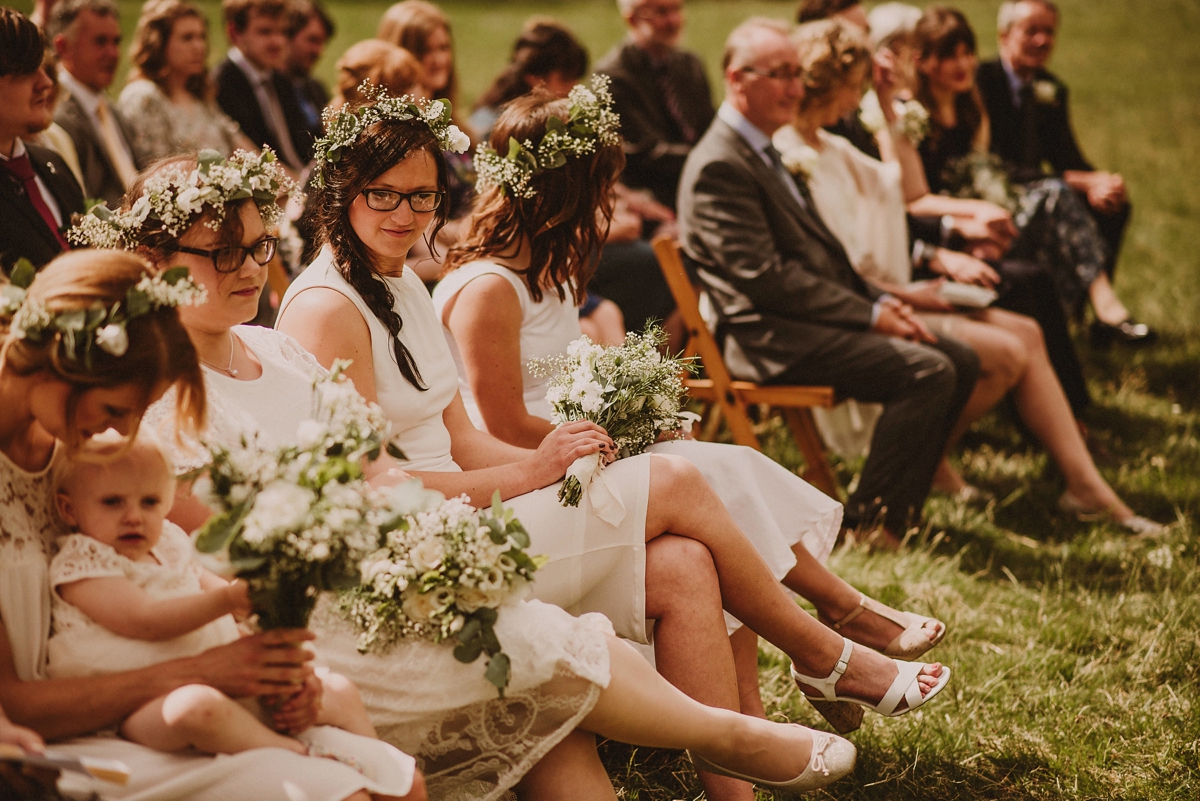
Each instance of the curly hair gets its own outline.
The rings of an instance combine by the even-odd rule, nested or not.
[[[587,284],[595,270],[598,252],[606,237],[613,209],[613,188],[626,160],[619,145],[598,145],[594,154],[568,157],[562,168],[541,170],[533,175],[529,186],[536,191],[532,198],[513,197],[498,187],[489,188],[479,196],[461,240],[447,255],[445,273],[475,259],[515,255],[526,242],[530,250],[530,263],[523,276],[534,302],[540,302],[546,289],[552,289],[562,301],[566,299],[568,288],[575,302],[583,301]],[[489,144],[498,152],[506,152],[509,139],[541,141],[550,117],[568,118],[569,100],[556,98],[541,88],[510,102],[498,119]]]
[[[853,26],[838,19],[825,19],[800,25],[792,35],[792,40],[797,48],[805,91],[800,107],[807,108],[823,101],[833,92],[842,88],[857,75],[870,68],[871,54],[865,36]]]
[[[400,338],[403,321],[394,308],[395,299],[385,281],[380,277],[375,256],[356,233],[350,221],[350,205],[371,182],[413,153],[426,152],[435,160],[438,190],[446,193],[448,185],[448,169],[437,140],[427,124],[421,121],[385,119],[366,127],[353,146],[344,149],[337,162],[325,165],[324,185],[311,191],[306,222],[314,230],[318,247],[327,244],[331,247],[339,273],[357,292],[388,331],[393,343],[393,357],[404,378],[420,391],[426,389],[415,360]],[[427,242],[432,242],[447,219],[449,204],[444,202],[436,209],[434,223],[426,233]],[[367,104],[349,104],[352,110]]]
[[[167,48],[176,23],[184,18],[196,18],[201,20],[207,34],[208,22],[201,8],[188,0],[148,0],[142,8],[129,53],[133,64],[133,78],[141,77],[151,81],[165,91],[168,70],[167,61]],[[185,87],[189,93],[201,100],[209,99],[210,88],[207,71],[187,78]]]

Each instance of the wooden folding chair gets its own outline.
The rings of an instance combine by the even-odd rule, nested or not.
[[[690,396],[705,403],[711,412],[715,409],[726,420],[736,444],[762,449],[747,412],[748,405],[761,405],[781,411],[806,462],[805,480],[835,499],[840,497],[838,486],[810,412],[812,407],[831,407],[835,401],[832,387],[759,385],[748,381],[733,380],[724,363],[721,350],[700,313],[698,295],[684,266],[677,243],[672,239],[664,237],[655,240],[652,244],[666,281],[671,290],[687,331],[686,356],[699,356],[707,378],[684,380]]]

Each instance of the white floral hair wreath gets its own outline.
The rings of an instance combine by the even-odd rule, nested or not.
[[[39,301],[28,298],[28,291],[36,275],[36,270],[28,260],[21,258],[13,268],[9,283],[0,288],[0,318],[10,318],[10,335],[15,339],[40,344],[58,334],[61,338],[63,353],[70,361],[82,363],[86,371],[91,371],[93,348],[97,347],[115,357],[121,357],[127,352],[129,344],[127,326],[130,321],[163,308],[203,304],[206,298],[206,290],[191,281],[186,267],[176,267],[159,274],[144,276],[138,283],[127,290],[124,298],[110,307],[98,302],[89,307],[55,312]]]
[[[497,186],[508,194],[523,198],[531,198],[537,193],[529,184],[533,175],[542,170],[555,169],[564,165],[568,156],[577,157],[594,153],[598,144],[608,146],[619,144],[619,115],[613,110],[608,75],[596,74],[591,77],[590,87],[578,83],[569,93],[570,108],[566,121],[553,116],[547,121],[546,132],[538,145],[529,140],[520,142],[510,136],[507,155],[502,157],[494,149],[482,144],[477,148],[474,163],[477,176],[476,187],[481,190]]]
[[[328,108],[322,113],[326,134],[314,143],[314,157],[313,186],[323,187],[327,168],[338,162],[344,149],[353,146],[365,129],[374,123],[384,120],[419,120],[427,125],[436,138],[441,149],[462,154],[470,147],[470,138],[451,122],[452,106],[447,100],[427,100],[409,95],[397,97],[369,81],[364,81],[358,88],[359,93],[372,102],[350,111],[344,107],[336,110]]]
[[[226,205],[253,198],[267,228],[274,228],[282,220],[283,210],[279,202],[280,197],[296,193],[296,186],[269,148],[264,148],[261,154],[239,150],[227,159],[216,151],[207,150],[199,152],[197,168],[189,170],[180,165],[168,166],[146,179],[141,196],[126,210],[112,210],[103,204],[95,207],[68,232],[67,236],[74,244],[107,249],[134,249],[139,245],[138,235],[149,221],[155,221],[171,236],[178,237],[186,231],[207,207],[214,217],[206,224],[215,230],[223,222]]]

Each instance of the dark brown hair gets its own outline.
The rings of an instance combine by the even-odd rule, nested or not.
[[[14,9],[0,6],[0,76],[16,75],[25,76],[33,73],[42,65],[45,48],[45,42],[41,29],[24,15]]]
[[[149,0],[143,5],[130,49],[131,60],[134,66],[134,77],[141,77],[153,82],[165,91],[167,74],[167,48],[176,23],[182,19],[193,17],[201,20],[207,34],[208,20],[199,7],[188,0]],[[194,96],[203,100],[208,98],[209,89],[207,71],[188,78],[184,88]]]
[[[290,9],[287,0],[222,0],[222,10],[226,24],[230,25],[240,33],[246,31],[250,23],[252,15],[260,15],[272,18],[284,17]]]
[[[416,362],[399,337],[404,322],[394,308],[394,297],[385,281],[379,276],[374,255],[355,232],[350,221],[350,206],[363,190],[375,179],[413,153],[423,151],[428,153],[436,163],[438,190],[446,193],[448,185],[448,171],[439,143],[427,124],[419,121],[387,119],[366,126],[352,146],[343,149],[337,163],[324,163],[324,185],[310,191],[308,222],[316,233],[317,247],[327,244],[331,247],[339,273],[357,292],[388,331],[393,343],[393,356],[401,373],[408,382],[420,390],[426,390]],[[426,233],[426,241],[432,243],[447,218],[450,203],[444,202],[436,209],[434,222]],[[349,104],[352,110],[365,104]]]
[[[475,259],[516,254],[526,239],[530,248],[530,264],[523,275],[534,302],[540,302],[546,289],[552,289],[564,301],[569,287],[576,302],[581,302],[595,267],[599,249],[606,238],[613,208],[613,188],[625,162],[620,145],[598,145],[595,154],[567,157],[563,167],[541,170],[532,176],[529,186],[536,192],[532,198],[515,197],[494,186],[480,194],[460,242],[447,254],[445,273]],[[570,104],[567,99],[557,99],[541,88],[510,102],[498,119],[489,143],[499,154],[507,153],[509,140],[541,142],[550,116],[566,120]]]
[[[82,395],[90,389],[134,384],[142,389],[142,413],[151,400],[153,392],[164,385],[176,385],[176,419],[193,432],[202,431],[205,413],[205,391],[197,354],[175,308],[161,307],[127,322],[128,350],[118,357],[96,347],[92,350],[90,368],[73,359],[65,348],[61,331],[37,343],[15,337],[2,328],[4,339],[0,354],[0,368],[25,377],[44,370],[72,386],[67,402],[68,451],[76,453],[82,443],[73,418]],[[125,300],[127,291],[155,270],[143,257],[125,251],[77,249],[60,255],[42,269],[29,289],[28,300],[41,302],[54,314],[101,305],[107,308]]]
[[[818,20],[826,19],[855,6],[861,4],[862,0],[802,0],[797,11],[797,23],[802,24]]]
[[[960,45],[966,45],[968,52],[977,53],[976,37],[965,16],[958,10],[944,6],[930,6],[917,23],[914,33],[916,57],[918,61],[933,56],[939,61],[952,58]],[[983,104],[976,85],[969,90],[959,94],[955,99],[955,109],[959,125],[965,126],[973,137],[983,122]],[[917,98],[932,112],[936,107],[927,76],[918,70]],[[931,113],[931,135],[935,141],[941,134],[941,127],[937,120],[937,115]]]
[[[287,35],[289,39],[294,37],[309,24],[314,16],[319,20],[325,32],[327,39],[332,38],[337,30],[332,18],[322,4],[313,0],[293,0],[288,14]]]
[[[577,80],[585,74],[588,64],[588,52],[565,25],[551,18],[535,17],[527,21],[520,35],[514,44],[509,64],[477,102],[475,106],[497,108],[530,91],[526,77],[546,77],[557,71],[564,79]]]

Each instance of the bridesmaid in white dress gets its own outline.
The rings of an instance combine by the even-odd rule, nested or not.
[[[611,636],[611,624],[599,614],[576,618],[549,604],[533,601],[506,606],[496,631],[513,663],[513,679],[502,699],[484,678],[482,662],[459,664],[445,644],[409,643],[386,655],[358,654],[352,633],[327,610],[319,610],[312,623],[319,633],[318,657],[356,681],[382,737],[420,758],[432,798],[494,799],[517,783],[528,798],[613,798],[612,789],[596,757],[592,732],[636,744],[697,750],[696,757],[755,772],[769,785],[800,790],[830,783],[853,768],[854,750],[845,740],[795,726],[781,725],[702,706],[672,688],[632,650]],[[166,231],[161,221],[130,222],[123,244],[152,253],[161,264],[183,264],[209,293],[204,305],[188,308],[181,317],[204,367],[212,421],[202,435],[210,441],[228,442],[256,433],[269,445],[286,443],[309,416],[312,379],[324,369],[288,335],[236,324],[253,316],[265,281],[270,241],[259,207],[248,201],[229,204],[215,229],[204,222],[212,209],[188,212],[178,235]],[[702,609],[705,598],[682,596],[694,604],[693,613],[723,635],[716,578],[699,573],[687,578],[708,590],[709,608]],[[162,427],[167,442],[175,431],[174,395],[168,394],[148,412],[148,422]],[[157,182],[154,190],[156,208],[176,206],[187,186]],[[176,457],[184,469],[204,462],[185,430]],[[190,512],[193,523],[209,514],[194,499],[171,512]],[[408,478],[392,468],[373,476],[379,483]],[[196,163],[180,160],[181,176],[191,176]],[[420,435],[404,443],[406,447],[421,447]]]
[[[320,185],[309,198],[319,239],[325,247],[315,263],[291,285],[281,304],[278,326],[328,366],[337,358],[354,359],[348,373],[363,396],[381,403],[415,471],[428,485],[449,495],[465,494],[482,504],[496,491],[506,498],[531,532],[534,550],[551,556],[533,588],[538,597],[577,611],[605,611],[623,634],[641,639],[646,598],[645,545],[667,532],[699,542],[707,549],[717,570],[725,607],[814,673],[824,676],[853,646],[802,611],[779,585],[695,467],[679,457],[649,454],[619,461],[607,469],[625,501],[627,514],[614,526],[592,514],[589,503],[564,508],[557,502],[554,485],[577,457],[611,449],[611,441],[601,429],[584,421],[563,426],[545,438],[535,452],[510,446],[473,427],[462,405],[453,361],[427,291],[405,263],[410,248],[430,228],[448,185],[438,137],[422,122],[392,112],[381,101],[351,137],[348,121],[330,121],[329,130],[338,132],[336,161],[319,162]],[[863,648],[848,663],[847,676],[855,673],[872,687],[867,696],[880,699],[894,682],[896,699],[907,690],[911,706],[928,699],[948,679],[949,671],[938,664],[897,663]],[[804,684],[814,689],[825,681]]]
[[[133,317],[124,328],[128,345],[118,357],[96,345],[95,332],[78,334],[72,346],[56,331],[36,341],[28,335],[30,315],[14,328],[11,307],[0,315],[0,530],[0,693],[8,715],[52,742],[56,752],[123,761],[132,775],[125,787],[66,774],[60,786],[74,797],[134,798],[155,801],[185,798],[206,801],[292,801],[300,791],[311,801],[367,801],[369,793],[411,784],[414,776],[359,749],[367,775],[336,761],[271,749],[220,757],[160,753],[105,733],[152,698],[199,680],[237,698],[278,692],[280,683],[307,685],[312,672],[301,645],[312,636],[303,631],[278,631],[247,637],[191,657],[103,676],[63,679],[45,677],[51,606],[48,567],[57,534],[65,533],[55,509],[52,475],[56,465],[95,434],[111,428],[126,437],[136,431],[145,405],[172,384],[179,388],[178,418],[185,430],[204,419],[203,391],[196,354],[173,308],[164,307]],[[29,291],[29,300],[42,302],[55,314],[123,305],[127,291],[152,273],[149,263],[131,254],[84,251],[66,253],[44,268]],[[90,364],[73,357],[90,337]],[[314,729],[312,737],[334,750],[336,744]],[[306,707],[295,720],[311,720],[316,709]],[[418,788],[407,797],[417,801],[425,796]]]

